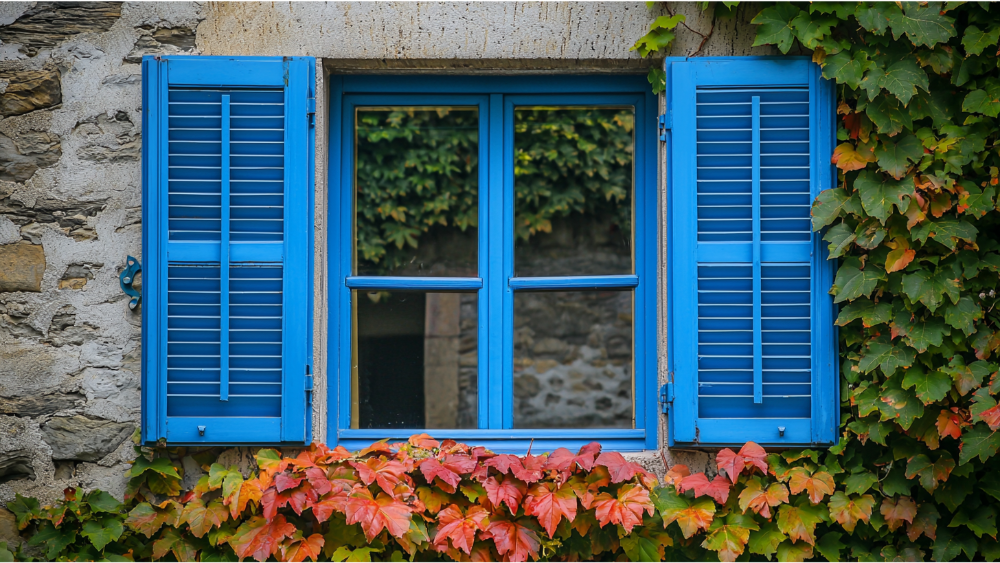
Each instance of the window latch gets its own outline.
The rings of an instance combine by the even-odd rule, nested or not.
[[[659,140],[666,141],[666,131],[672,129],[672,112],[669,111],[664,114],[658,116],[658,122]]]
[[[308,121],[309,119],[309,125],[315,125],[315,121],[316,103],[315,98],[311,97],[307,99],[306,110]]]

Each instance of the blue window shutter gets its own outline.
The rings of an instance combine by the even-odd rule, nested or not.
[[[169,443],[234,444],[308,443],[311,438],[311,318],[314,132],[311,106],[314,96],[315,60],[308,57],[178,57],[143,58],[143,419],[143,437],[146,443],[164,439]]]
[[[839,405],[834,304],[829,293],[834,269],[820,236],[810,228],[810,204],[819,192],[832,186],[836,176],[829,161],[835,132],[833,84],[821,78],[820,68],[804,57],[667,59],[667,106],[672,115],[668,161],[670,226],[670,357],[673,397],[669,428],[672,444],[736,445],[751,441],[767,445],[832,444],[836,441]]]

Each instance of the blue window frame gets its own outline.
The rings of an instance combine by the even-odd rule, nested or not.
[[[657,448],[657,309],[658,201],[656,185],[656,101],[643,76],[501,76],[467,77],[443,76],[365,76],[332,77],[330,105],[330,217],[337,218],[329,234],[330,320],[329,443],[357,449],[383,438],[398,439],[423,430],[439,438],[449,438],[485,445],[497,451],[525,451],[533,441],[536,451],[578,446],[597,439],[607,448],[624,451]],[[356,122],[359,109],[386,107],[427,108],[444,106],[473,109],[478,117],[477,141],[478,220],[475,274],[462,277],[430,277],[357,275],[354,252],[355,222]],[[630,108],[634,115],[632,270],[626,274],[603,275],[515,277],[514,193],[515,175],[515,114],[518,108]],[[352,292],[463,291],[476,297],[476,418],[467,428],[360,428],[357,420],[358,404],[353,375],[359,308],[352,300]],[[627,428],[516,428],[514,408],[514,299],[531,291],[599,290],[627,292],[632,298],[633,420]]]
[[[668,156],[670,381],[665,392],[671,402],[669,429],[671,445],[738,445],[750,440],[767,445],[827,445],[836,442],[839,400],[834,305],[829,293],[835,269],[819,234],[810,231],[810,204],[820,191],[834,186],[837,174],[829,161],[836,129],[833,83],[822,79],[820,67],[804,57],[744,57],[732,58],[666,59]]]
[[[313,180],[315,59],[307,57],[241,57],[145,56],[142,63],[143,129],[142,168],[143,285],[142,290],[142,436],[147,444],[163,439],[172,444],[303,444],[311,442],[312,257]]]

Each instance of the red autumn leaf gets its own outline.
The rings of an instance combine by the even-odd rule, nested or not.
[[[643,511],[647,511],[652,516],[654,507],[650,500],[648,492],[645,488],[632,485],[625,485],[619,489],[617,499],[606,493],[602,493],[595,498],[596,512],[596,517],[602,527],[608,524],[621,524],[627,533],[631,533],[633,527],[642,524]]]
[[[525,457],[521,459],[519,465],[512,465],[511,469],[515,477],[529,484],[539,481],[543,475],[543,469],[547,458],[540,456],[534,456],[529,453]]]
[[[942,410],[938,416],[936,424],[940,437],[943,438],[949,436],[957,440],[961,438],[962,433],[961,428],[964,424],[962,418],[958,413]]]
[[[400,537],[409,531],[411,519],[411,508],[405,504],[384,493],[380,493],[377,498],[373,498],[371,492],[363,487],[356,490],[350,497],[346,506],[347,524],[360,523],[370,543],[383,529],[387,529],[392,536]]]
[[[639,465],[632,462],[628,462],[619,452],[606,452],[598,456],[595,462],[595,465],[607,467],[612,483],[618,483],[629,480],[638,475],[642,477],[651,475]]]
[[[392,454],[392,450],[386,442],[388,440],[381,440],[376,442],[365,448],[357,453],[357,457],[363,457],[373,453],[383,453]]]
[[[707,495],[720,504],[725,504],[730,492],[731,484],[728,479],[720,475],[716,475],[710,483],[704,473],[699,473],[684,478],[677,488],[679,492],[683,492],[694,489],[695,497]]]
[[[308,482],[298,488],[288,492],[288,503],[298,515],[308,508],[319,499],[319,496]]]
[[[894,531],[902,525],[904,521],[912,524],[913,519],[917,512],[917,507],[913,500],[906,496],[901,496],[897,499],[889,498],[884,499],[880,508],[880,512],[885,518],[887,524],[890,531]]]
[[[510,561],[522,562],[527,561],[529,557],[535,559],[538,555],[538,549],[540,545],[539,539],[535,531],[517,522],[505,521],[494,521],[489,524],[485,532],[480,536],[484,539],[493,539],[497,548],[497,552],[502,556],[506,555],[506,559]]]
[[[277,474],[274,478],[274,485],[279,493],[298,486],[302,481],[304,477],[297,477],[284,472]]]
[[[754,478],[749,481],[744,489],[739,496],[739,503],[742,510],[745,514],[748,508],[768,519],[771,517],[771,507],[775,507],[783,503],[787,503],[789,499],[788,490],[783,484],[777,483],[773,483],[765,489],[759,479]]]
[[[675,486],[680,483],[682,479],[690,475],[690,470],[686,465],[678,464],[671,467],[667,472],[665,476],[665,484],[674,484]]]
[[[743,470],[745,466],[745,462],[743,458],[727,447],[717,453],[716,459],[717,465],[720,471],[725,473],[734,484]]]
[[[281,455],[276,451],[272,449],[262,449],[255,454],[255,458],[261,471],[271,473],[278,471],[278,468],[281,462]]]
[[[739,455],[744,458],[745,467],[753,466],[759,469],[766,475],[768,471],[768,466],[766,460],[767,455],[765,450],[754,442],[748,442],[739,450]]]
[[[844,124],[849,133],[852,140],[857,140],[859,136],[862,122],[860,114],[854,113],[849,113],[843,117]]]
[[[545,459],[543,470],[548,471],[552,470],[561,472],[571,470],[576,456],[566,448],[560,447],[548,455]]]
[[[333,512],[346,513],[348,503],[352,490],[339,486],[335,486],[333,490],[322,497],[312,505],[311,509],[316,520],[321,523],[329,519]]]
[[[261,501],[263,492],[260,487],[260,483],[258,479],[250,479],[243,482],[238,491],[225,500],[229,503],[231,517],[235,519],[244,511],[248,503]]]
[[[471,506],[466,514],[456,505],[452,504],[440,512],[438,516],[439,527],[433,543],[439,547],[447,547],[447,542],[451,539],[451,545],[455,548],[470,554],[475,537],[477,531],[485,530],[489,514],[486,510],[479,506]]]
[[[476,461],[464,454],[445,455],[441,461],[435,458],[428,458],[420,464],[421,471],[428,483],[433,484],[435,477],[441,480],[443,489],[450,493],[454,493],[456,488],[460,482],[463,474],[471,473],[477,466]]]
[[[981,412],[978,416],[983,422],[987,423],[991,431],[996,431],[1000,426],[1000,405],[998,405]]]
[[[213,528],[218,528],[228,519],[229,513],[223,505],[220,500],[216,499],[207,504],[200,498],[196,498],[189,502],[184,508],[181,517],[181,521],[188,524],[190,530],[195,537],[201,538]]]
[[[565,448],[559,448],[550,454],[547,458],[543,469],[547,471],[551,469],[565,473],[572,472],[577,465],[586,471],[590,471],[594,464],[596,455],[600,450],[599,444],[595,443],[591,443],[581,448],[579,454],[574,454]]]
[[[500,454],[486,461],[484,465],[490,467],[497,469],[502,474],[506,474],[511,471],[512,467],[521,466],[521,461],[517,456],[508,454]]]
[[[322,535],[315,533],[307,538],[303,538],[290,544],[282,549],[283,561],[294,562],[301,562],[308,558],[317,561],[322,551],[325,541]]]
[[[314,467],[305,469],[306,477],[311,485],[319,495],[325,494],[331,490],[332,486],[327,476],[326,471],[318,467]]]
[[[574,489],[569,486],[558,487],[553,483],[539,483],[531,487],[524,504],[525,514],[536,516],[550,537],[554,537],[555,530],[564,515],[570,523],[575,519],[577,507],[577,495]]]
[[[501,503],[506,504],[512,515],[516,513],[527,491],[526,484],[512,476],[505,476],[499,480],[495,477],[489,477],[483,484],[490,502],[495,507],[499,507]]]
[[[258,561],[264,561],[271,556],[277,553],[279,544],[284,538],[292,536],[296,530],[295,526],[287,522],[283,515],[278,515],[269,524],[263,517],[255,517],[241,525],[229,541],[230,545],[240,559],[251,556]]]
[[[403,477],[406,471],[405,466],[400,462],[393,460],[388,460],[383,457],[378,458],[369,458],[364,463],[358,462],[352,462],[349,464],[357,469],[359,477],[367,485],[377,482],[384,492],[391,492]]]
[[[413,435],[409,438],[408,443],[412,446],[427,449],[439,448],[442,444],[425,433]]]

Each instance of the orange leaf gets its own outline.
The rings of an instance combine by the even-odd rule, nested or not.
[[[830,515],[849,532],[853,532],[858,521],[865,522],[869,521],[875,502],[871,494],[849,496],[838,490],[833,496],[829,502]]]
[[[540,544],[539,539],[535,531],[521,524],[520,522],[502,521],[491,521],[485,532],[480,536],[484,539],[493,539],[497,548],[497,552],[502,556],[506,555],[506,560],[523,562],[528,560],[528,557],[537,558]]]
[[[759,469],[766,475],[768,471],[768,466],[766,460],[766,451],[761,447],[752,441],[746,443],[739,452],[739,455],[744,458],[746,467],[755,467]]]
[[[930,212],[934,217],[939,218],[953,206],[953,202],[948,194],[944,192],[940,192],[932,197],[930,201]]]
[[[684,478],[691,474],[687,465],[679,464],[671,467],[665,475],[665,484],[678,484]]]
[[[550,537],[554,537],[556,527],[564,515],[570,523],[575,519],[577,507],[577,497],[574,489],[569,486],[558,487],[553,483],[538,483],[529,490],[524,506],[526,515],[532,515],[537,517],[539,521]]]
[[[720,504],[725,504],[730,492],[731,484],[728,479],[720,475],[716,475],[710,483],[704,473],[699,473],[684,478],[677,488],[679,493],[694,489],[695,497],[707,495]]]
[[[394,537],[400,537],[409,531],[411,518],[411,508],[405,504],[384,493],[380,493],[377,498],[373,498],[371,492],[365,488],[359,488],[350,497],[346,506],[347,524],[360,523],[369,542],[373,540],[383,529],[387,529]]]
[[[633,485],[625,485],[619,489],[617,498],[613,498],[607,493],[602,493],[595,498],[596,514],[598,521],[602,527],[608,524],[621,524],[627,533],[631,533],[633,527],[642,524],[643,510],[653,515],[654,507],[645,488]]]
[[[329,519],[333,512],[346,513],[347,507],[352,490],[342,486],[336,485],[333,490],[314,502],[311,508],[314,516],[319,523],[325,522]]]
[[[287,546],[283,546],[282,552],[284,561],[293,562],[301,562],[308,558],[317,561],[322,551],[325,541],[322,535],[315,533],[307,538],[303,538],[293,542]]]
[[[439,527],[433,543],[439,547],[446,547],[450,539],[452,547],[463,551],[467,554],[471,554],[471,550],[477,531],[485,530],[488,522],[489,513],[480,506],[471,506],[465,514],[457,505],[452,504],[440,512],[438,517]]]
[[[852,143],[846,142],[837,146],[831,159],[831,163],[835,164],[838,168],[844,171],[850,171],[863,169],[870,162],[874,161],[873,147],[869,150],[858,151]]]
[[[499,480],[495,477],[489,477],[483,484],[490,502],[495,507],[500,507],[502,502],[506,504],[512,515],[516,514],[521,502],[527,491],[526,485],[512,476],[505,476]]]
[[[181,521],[187,523],[192,534],[196,537],[201,538],[213,528],[221,527],[222,523],[228,520],[229,514],[227,510],[219,499],[214,500],[207,504],[200,498],[196,498],[191,501],[185,506],[181,516]]]
[[[420,463],[420,469],[428,484],[433,484],[436,477],[440,480],[442,489],[450,493],[454,493],[462,478],[461,475],[471,473],[479,465],[472,458],[465,454],[445,455],[442,462],[435,458],[429,458]]]
[[[376,481],[385,493],[391,492],[400,481],[407,469],[400,462],[393,460],[388,460],[383,457],[366,459],[364,463],[356,462],[350,462],[350,465],[356,468],[359,476],[366,486]]]
[[[899,237],[885,244],[893,250],[888,253],[886,261],[886,271],[889,273],[902,270],[910,264],[915,257],[916,251],[909,248],[909,243],[905,238]]]
[[[883,500],[880,510],[881,514],[885,517],[889,530],[894,531],[901,526],[903,522],[912,523],[917,511],[917,506],[908,496],[901,496],[897,499],[887,498]]]
[[[422,433],[420,434],[412,435],[407,442],[412,446],[427,449],[439,448],[441,444],[426,433]]]
[[[998,405],[979,413],[978,418],[987,423],[991,431],[997,431],[1000,426],[1000,405]]]
[[[269,523],[261,516],[254,517],[240,526],[229,540],[230,545],[240,559],[251,556],[258,561],[264,561],[271,556],[277,553],[281,540],[294,534],[296,530],[295,526],[287,522],[283,515],[278,515]]]
[[[834,484],[833,478],[829,473],[821,471],[811,474],[803,467],[796,467],[790,473],[789,486],[792,494],[797,494],[803,491],[807,491],[811,504],[818,504],[825,496],[833,494]]]
[[[772,516],[770,508],[777,506],[782,503],[787,503],[789,499],[788,490],[783,484],[778,483],[774,483],[764,489],[761,481],[757,478],[754,478],[746,484],[746,488],[739,494],[739,503],[741,510],[745,513],[748,508],[768,519]]]
[[[547,458],[540,456],[534,456],[529,453],[522,458],[520,463],[511,466],[514,476],[528,484],[539,481],[543,475],[543,469]]]
[[[943,438],[949,436],[957,440],[961,438],[962,433],[961,428],[963,425],[962,417],[956,413],[943,410],[939,413],[936,424],[940,437]]]

